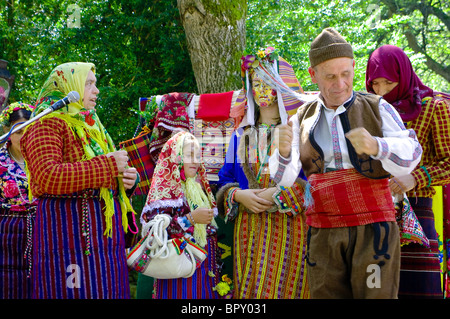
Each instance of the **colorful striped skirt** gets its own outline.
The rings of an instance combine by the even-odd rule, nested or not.
[[[105,219],[103,213],[103,202],[99,199],[98,190],[92,190],[87,199],[83,199],[78,195],[67,195],[42,197],[38,199],[34,232],[32,275],[34,290],[34,298],[43,299],[116,299],[129,298],[130,292],[125,247],[125,238],[122,223],[122,217],[119,201],[115,198],[115,213],[112,220],[112,237],[105,236]],[[83,215],[83,203],[88,208]]]
[[[26,254],[27,250],[31,248],[31,233],[34,213],[30,212],[13,212],[8,210],[0,209],[0,299],[26,299],[31,298],[32,289],[31,288],[31,281],[29,277],[29,259],[26,257],[32,255]]]
[[[401,251],[401,266],[400,279],[399,298],[443,298],[441,282],[438,236],[436,232],[431,198],[409,198],[412,207],[430,243],[430,249],[421,245],[412,243],[402,246]]]
[[[153,299],[219,299],[218,293],[212,289],[217,285],[219,278],[219,273],[217,265],[217,239],[215,235],[208,237],[207,244],[205,248],[208,252],[208,256],[205,260],[192,276],[188,278],[166,279],[155,279],[154,284]]]
[[[309,299],[309,293],[305,264],[306,248],[306,226],[304,216],[300,214],[293,217],[278,213],[264,213],[256,214],[240,212],[235,220],[234,241],[234,295],[234,299]]]

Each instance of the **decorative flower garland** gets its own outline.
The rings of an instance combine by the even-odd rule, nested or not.
[[[20,102],[16,102],[9,105],[9,106],[4,109],[0,115],[0,126],[9,126],[9,122],[11,114],[15,111],[22,109],[32,112],[34,111],[34,107],[31,105],[24,103]]]
[[[273,61],[278,59],[278,53],[275,52],[275,48],[273,47],[267,47],[269,48],[257,50],[259,51],[254,55],[250,55],[242,56],[241,59],[242,60],[241,65],[241,76],[245,78],[245,73],[247,70],[255,68],[259,66],[261,62],[266,61],[272,63],[273,63]]]

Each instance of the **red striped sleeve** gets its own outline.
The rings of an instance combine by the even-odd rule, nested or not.
[[[103,155],[95,157],[89,160],[82,161],[83,153],[81,142],[74,135],[69,127],[63,120],[55,118],[49,118],[37,122],[26,131],[21,141],[21,149],[31,175],[30,187],[34,196],[38,196],[45,193],[58,195],[59,194],[67,194],[83,190],[87,188],[116,187],[115,177],[117,174],[117,166],[114,158]]]
[[[427,186],[433,186],[444,185],[450,183],[450,110],[445,101],[437,99],[424,100],[423,109],[418,119],[408,125],[415,130],[419,141],[423,149],[423,154],[421,162],[412,173],[417,182],[416,192],[414,195],[414,190],[408,193],[409,196],[428,197],[432,197],[434,193],[434,189]]]

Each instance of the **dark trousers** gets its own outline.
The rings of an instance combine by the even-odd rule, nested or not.
[[[398,295],[400,268],[400,240],[397,222],[382,222],[367,225],[336,228],[318,228],[310,227],[308,231],[308,276],[311,298],[320,299],[344,298],[373,299],[396,299]]]

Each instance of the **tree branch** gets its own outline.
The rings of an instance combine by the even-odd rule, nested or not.
[[[415,36],[411,30],[406,30],[405,32],[405,36],[408,42],[408,46],[413,49],[414,52],[423,54],[425,56],[426,60],[426,64],[431,70],[440,75],[448,81],[450,82],[450,67],[448,66],[444,66],[437,62],[428,55],[420,46]]]
[[[387,0],[380,0],[392,13],[394,13],[407,16],[416,10],[418,10],[425,16],[432,14],[438,18],[446,27],[450,32],[450,16],[439,7],[434,6],[430,1],[409,1]]]
[[[450,31],[450,16],[444,12],[441,8],[439,8],[432,6],[427,7],[431,10],[429,13],[434,15],[441,21],[442,21],[449,31]]]
[[[429,69],[450,82],[450,66],[440,63],[435,60],[428,54],[426,49],[428,41],[427,32],[424,25],[430,15],[436,16],[450,32],[450,16],[440,8],[436,6],[441,3],[433,4],[428,0],[382,0],[380,1],[388,8],[390,17],[395,14],[405,16],[411,16],[416,9],[424,16],[424,21],[421,27],[419,25],[420,32],[422,33],[423,41],[422,45],[420,45],[411,27],[407,26],[404,34],[409,46],[415,53],[419,53],[425,56],[426,60],[426,64]]]

